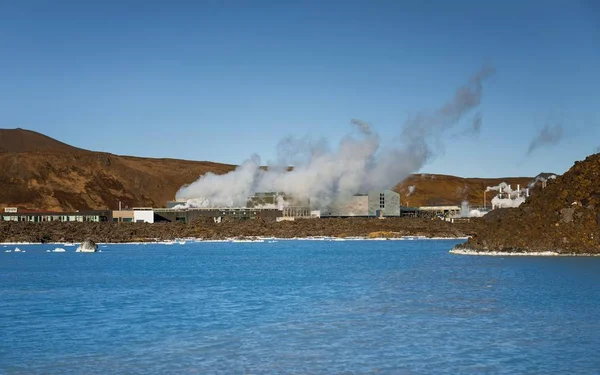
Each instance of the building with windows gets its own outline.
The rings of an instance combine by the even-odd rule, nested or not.
[[[112,221],[112,211],[108,210],[94,210],[86,211],[64,212],[42,211],[21,210],[5,209],[5,212],[1,214],[0,219],[2,221],[33,222],[50,222],[54,221],[63,222],[103,222]]]
[[[116,211],[112,211],[113,220],[111,221],[116,222],[133,222],[134,220],[134,211],[132,210],[118,210]]]
[[[449,205],[447,206],[427,206],[419,207],[420,216],[437,216],[450,217],[455,216],[460,214],[461,210],[461,206],[455,206]]]
[[[400,197],[398,193],[390,190],[373,190],[365,194],[358,194],[346,199],[335,201],[326,209],[321,211],[321,217],[373,217],[400,216]]]
[[[256,219],[275,220],[279,217],[282,217],[282,210],[267,208],[192,208],[182,209],[156,208],[152,210],[153,216],[153,222],[190,222],[202,218],[213,218],[216,222],[220,222],[224,218],[230,218],[242,220],[249,219]]]
[[[400,198],[399,194],[391,190],[373,190],[368,193],[368,216],[400,216]]]

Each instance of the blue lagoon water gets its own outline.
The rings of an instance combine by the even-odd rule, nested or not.
[[[48,245],[19,246],[25,253],[5,253],[0,245],[0,373],[5,374],[343,374],[567,374],[589,374],[600,373],[600,258],[489,257],[452,255],[447,252],[457,241],[420,241],[280,241],[276,243],[194,243],[183,245],[108,245],[95,254],[75,253],[73,246],[64,253],[47,253]]]

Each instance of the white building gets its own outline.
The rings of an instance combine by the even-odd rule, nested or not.
[[[133,208],[133,209],[133,221],[135,222],[154,223],[154,212],[153,208],[143,207]]]

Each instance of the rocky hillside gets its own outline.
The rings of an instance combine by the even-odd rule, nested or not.
[[[594,154],[580,162],[576,162],[570,170],[555,180],[549,182],[547,186],[518,208],[494,210],[483,218],[485,225],[462,247],[479,251],[520,252],[541,252],[548,251],[562,253],[600,253],[600,154]]]
[[[180,187],[193,181],[206,172],[221,174],[233,170],[236,166],[211,162],[145,158],[124,156],[89,151],[73,147],[36,132],[20,129],[0,129],[0,207],[12,206],[24,209],[53,210],[116,209],[120,200],[124,207],[145,206],[163,207],[167,201],[172,199]],[[456,205],[467,199],[472,205],[480,205],[483,201],[483,192],[487,186],[496,185],[503,181],[513,185],[530,183],[531,178],[473,179],[442,175],[426,175],[418,174],[410,177],[394,188],[401,194],[401,204],[413,206],[449,204]],[[487,197],[488,204],[492,197],[490,193]]]
[[[216,163],[179,160],[130,157],[90,151],[75,148],[35,132],[19,129],[0,130],[0,206],[12,206],[29,209],[62,210],[76,210],[109,208],[114,209],[118,207],[118,201],[122,202],[123,206],[164,206],[165,202],[174,198],[176,191],[185,184],[192,182],[205,172],[224,173],[233,170],[235,166]]]

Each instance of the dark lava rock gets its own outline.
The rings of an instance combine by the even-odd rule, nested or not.
[[[105,222],[101,223],[85,222],[44,222],[40,223],[20,222],[0,222],[0,242],[41,242],[42,237],[46,242],[81,242],[86,239],[96,242],[110,243],[127,242],[160,241],[191,237],[207,239],[222,239],[236,237],[253,237],[257,236],[286,238],[316,236],[334,236],[338,237],[361,236],[367,237],[375,233],[388,237],[415,236],[444,237],[461,237],[472,235],[476,226],[475,222],[453,224],[445,221],[416,218],[388,218],[381,220],[375,218],[317,219],[299,219],[294,221],[246,220],[225,219],[220,223],[215,223],[212,218],[204,218],[190,223],[119,223]]]
[[[474,236],[466,243],[457,247],[481,251],[524,252],[551,251],[566,254],[600,254],[600,154],[594,154],[580,162],[576,162],[572,168],[553,182],[549,183],[545,189],[540,190],[518,208],[497,209],[485,215]]]
[[[76,251],[79,252],[96,252],[98,251],[98,247],[96,243],[94,241],[87,239],[78,247]]]

